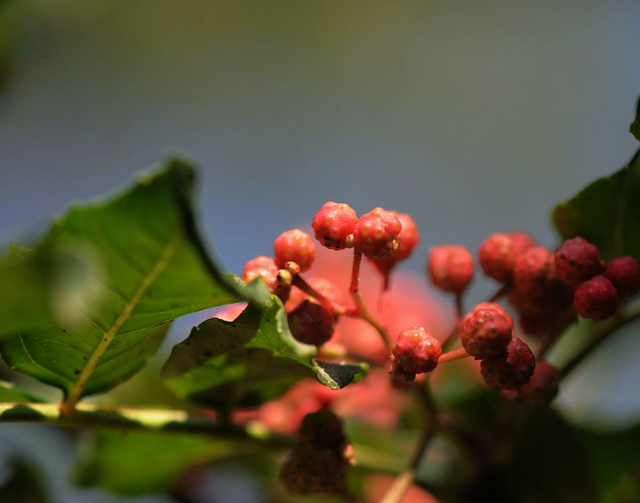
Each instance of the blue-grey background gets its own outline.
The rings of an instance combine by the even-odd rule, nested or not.
[[[640,2],[538,1],[446,2],[238,1],[88,2],[51,0],[47,2],[21,2],[28,35],[20,48],[20,60],[0,93],[0,242],[30,238],[72,200],[84,200],[118,187],[136,171],[151,166],[170,152],[180,151],[200,165],[202,219],[220,260],[230,271],[239,272],[247,258],[270,253],[273,238],[285,229],[307,224],[324,200],[346,201],[361,214],[378,205],[412,214],[421,228],[422,246],[406,266],[421,274],[428,246],[453,241],[475,248],[490,232],[521,228],[551,247],[557,242],[547,217],[552,206],[595,178],[622,167],[639,145],[628,132],[640,86]],[[637,326],[603,349],[597,373],[581,372],[565,389],[560,403],[574,418],[611,427],[639,419],[640,343]],[[71,461],[65,440],[35,427],[1,427],[0,435],[41,453],[51,470],[63,472]],[[100,493],[69,493],[60,480],[55,485],[66,501],[113,501]],[[493,286],[479,280],[471,293],[478,299]]]

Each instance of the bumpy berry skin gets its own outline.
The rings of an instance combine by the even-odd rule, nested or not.
[[[597,247],[584,239],[577,237],[566,241],[555,253],[555,265],[558,277],[567,285],[574,287],[600,273],[602,269],[599,254]]]
[[[511,341],[507,347],[505,352],[497,356],[482,360],[481,367],[481,372],[486,383],[490,388],[498,390],[511,390],[516,389],[526,384],[530,379],[533,374],[535,365],[535,356],[528,346],[522,341],[516,337],[512,337]]]
[[[384,274],[389,272],[397,263],[406,259],[410,256],[419,243],[420,239],[417,225],[410,215],[399,213],[395,213],[402,226],[399,236],[399,246],[392,254],[385,258],[372,260],[372,262],[379,271]]]
[[[242,278],[247,284],[260,276],[268,288],[270,292],[274,293],[278,287],[278,282],[277,278],[279,269],[272,258],[264,256],[260,256],[248,261],[245,265]]]
[[[378,207],[370,212],[362,216],[358,221],[353,233],[356,247],[359,250],[367,257],[373,259],[382,259],[392,254],[399,246],[398,238],[402,229],[402,225],[395,213]]]
[[[511,328],[515,327],[514,326],[514,321],[512,317],[508,311],[504,307],[497,303],[493,302],[483,302],[473,307],[463,320],[463,324],[464,323],[475,314],[478,310],[483,309],[491,309],[497,311],[508,323]]]
[[[533,375],[528,383],[520,388],[520,393],[530,404],[541,406],[550,404],[558,393],[558,390],[561,379],[561,374],[559,370],[545,361],[541,360],[536,363]]]
[[[617,290],[621,299],[627,299],[637,294],[640,290],[640,264],[633,257],[627,256],[623,256],[610,261],[603,275],[608,278]]]
[[[314,261],[316,252],[315,245],[310,235],[299,229],[293,229],[283,233],[274,241],[275,259],[276,265],[280,268],[286,268],[287,262],[293,262],[299,266],[301,272],[309,271]]]
[[[314,413],[307,414],[302,423],[298,434],[301,441],[312,445],[318,448],[329,448],[341,453],[347,442],[343,429],[342,421],[331,411],[325,409]]]
[[[320,346],[330,340],[334,332],[335,316],[321,305],[308,299],[302,301],[299,306],[288,314],[288,323],[291,333],[297,341],[309,344]]]
[[[614,315],[617,311],[618,299],[618,294],[615,288],[609,279],[602,275],[598,275],[580,284],[576,289],[574,295],[574,306],[577,312],[584,318],[600,321],[608,318]]]
[[[467,318],[462,327],[460,334],[462,344],[466,351],[477,359],[483,359],[492,357],[503,353],[510,342],[512,337],[512,328],[507,320],[495,310],[481,308],[474,313],[471,317]]]
[[[347,464],[334,450],[326,448],[319,448],[306,443],[302,443],[294,448],[288,461],[282,470],[281,479],[288,491],[294,494],[330,493],[340,492],[344,486]]]
[[[510,278],[515,261],[520,250],[515,246],[514,241],[510,235],[505,233],[494,233],[482,242],[479,248],[478,255],[480,265],[485,275],[501,282],[505,282]]]
[[[463,292],[472,280],[474,272],[474,264],[472,255],[467,248],[457,245],[443,245],[432,248],[428,256],[427,269],[433,284],[440,289],[446,292],[450,292],[459,293]]]
[[[396,361],[398,366],[405,372],[416,374],[429,372],[435,369],[442,352],[439,341],[430,334],[422,327],[413,327],[400,333],[396,342],[392,350],[392,354]]]
[[[347,237],[353,233],[358,220],[356,212],[347,203],[338,203],[330,201],[324,204],[321,209],[317,212],[313,220],[312,225],[315,234],[315,238],[319,241],[321,245],[333,250],[342,250],[347,248]]]
[[[541,246],[535,246],[527,250],[518,257],[514,264],[513,275],[514,287],[519,293],[527,298],[532,299],[543,297],[548,288],[549,283],[555,279],[554,255],[545,248]]]

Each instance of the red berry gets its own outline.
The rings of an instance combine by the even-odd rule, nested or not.
[[[473,257],[467,248],[457,245],[443,245],[432,248],[429,254],[427,268],[433,284],[440,289],[446,292],[462,293],[473,279],[474,269]]]
[[[514,241],[510,235],[505,233],[494,233],[481,243],[478,254],[481,268],[487,276],[502,282],[506,282],[511,276],[513,267],[519,251],[514,244]]]
[[[604,276],[598,275],[580,284],[576,289],[574,295],[574,307],[583,318],[599,321],[606,319],[614,315],[617,311],[618,299],[618,294],[611,281]]]
[[[533,375],[528,383],[520,388],[520,394],[530,403],[534,405],[546,405],[552,402],[558,392],[559,385],[561,378],[561,374],[559,370],[545,361],[541,360],[536,363]]]
[[[385,273],[389,271],[399,262],[408,258],[420,241],[418,228],[412,217],[406,214],[395,213],[402,226],[399,236],[399,246],[392,254],[387,257],[380,259],[373,259],[372,262],[380,272]]]
[[[334,315],[318,303],[308,300],[304,300],[293,311],[288,314],[288,323],[290,331],[294,338],[303,343],[320,346],[330,340],[334,332],[334,324],[335,320]]]
[[[330,249],[341,250],[347,247],[347,237],[353,233],[358,220],[356,213],[348,204],[342,203],[336,203],[331,201],[324,204],[314,217],[312,224],[315,234],[315,238],[324,246]]]
[[[513,274],[514,286],[517,292],[527,298],[531,299],[543,297],[548,289],[549,283],[555,279],[554,255],[541,245],[530,248],[518,257],[514,265]]]
[[[481,361],[481,372],[488,386],[497,390],[507,390],[516,389],[526,384],[530,379],[533,373],[535,365],[535,356],[528,346],[522,341],[516,337],[512,337],[511,341],[507,347],[505,353]]]
[[[403,371],[416,374],[429,372],[434,370],[442,353],[441,347],[439,341],[430,334],[422,327],[413,327],[400,333],[395,345],[392,349],[392,353],[396,360],[398,365]]]
[[[627,256],[623,256],[610,261],[604,273],[604,274],[611,282],[617,290],[621,299],[629,298],[640,292],[640,264],[633,257]]]
[[[502,353],[511,341],[512,335],[512,328],[507,320],[495,310],[482,308],[474,312],[471,317],[467,318],[462,327],[460,334],[462,344],[466,351],[477,359],[485,359]]]
[[[387,257],[399,248],[398,238],[402,228],[401,224],[395,213],[377,207],[370,212],[362,216],[358,221],[354,230],[355,245],[366,257],[374,259],[379,259]]]
[[[299,432],[299,438],[303,442],[313,445],[318,448],[329,448],[339,453],[341,452],[346,444],[346,438],[343,429],[342,421],[331,411],[326,409],[313,413],[307,414],[303,420]]]
[[[276,265],[280,268],[286,268],[287,262],[293,262],[299,266],[301,273],[309,270],[314,261],[316,252],[314,243],[310,235],[299,229],[293,229],[283,233],[274,241],[275,259]]]
[[[566,284],[574,287],[600,273],[602,268],[597,247],[584,239],[577,237],[566,241],[555,253],[555,265],[557,274],[562,281]]]
[[[536,240],[526,233],[518,231],[510,232],[509,235],[513,243],[513,245],[516,251],[516,258],[525,251],[532,247],[537,245]]]
[[[394,377],[398,378],[402,377],[406,382],[411,382],[415,380],[416,376],[415,372],[408,372],[403,369],[400,365],[397,358],[392,354],[390,357],[389,373]]]
[[[483,309],[492,309],[496,311],[508,322],[510,327],[512,328],[514,327],[514,323],[513,319],[509,313],[504,307],[497,303],[493,302],[483,302],[473,307],[471,311],[467,314],[463,320],[463,323],[473,316],[478,310]]]
[[[270,291],[274,293],[278,286],[278,282],[277,278],[279,269],[272,258],[264,256],[259,256],[248,261],[245,265],[242,277],[243,281],[248,283],[260,277],[264,282]]]
[[[293,449],[288,461],[285,465],[281,474],[282,481],[289,492],[296,494],[327,493],[341,492],[344,486],[347,464],[343,458],[332,449],[316,447],[306,443],[301,443]]]

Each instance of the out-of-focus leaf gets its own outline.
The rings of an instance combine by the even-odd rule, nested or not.
[[[640,260],[640,151],[638,151],[627,165],[613,175],[596,180],[567,201],[557,205],[552,214],[552,220],[560,234],[564,239],[576,236],[581,236],[597,245],[604,259],[627,254]]]
[[[110,431],[102,431],[93,436],[85,446],[74,476],[75,482],[81,487],[99,487],[114,493],[130,496],[156,492],[168,489],[186,472],[195,467],[212,461],[230,456],[238,449],[233,442],[220,441],[197,435],[138,432],[122,433]]]
[[[637,103],[636,117],[634,122],[632,123],[630,127],[630,131],[633,135],[634,137],[640,141],[640,98],[639,96]]]
[[[21,312],[13,313],[10,308],[0,307],[1,313],[10,317],[9,325],[15,330],[0,341],[0,350],[9,367],[61,388],[74,401],[82,396],[110,389],[137,372],[153,355],[165,335],[168,321],[188,313],[249,298],[260,303],[266,301],[264,284],[246,286],[231,275],[222,274],[207,255],[197,231],[192,208],[194,169],[184,161],[173,159],[155,173],[142,174],[132,188],[122,194],[84,206],[73,207],[66,215],[56,220],[54,226],[32,254],[12,255],[6,263],[5,274],[12,275],[18,269],[32,267],[31,262],[49,264],[64,250],[90,257],[93,266],[79,279],[56,268],[48,275],[62,285],[48,301],[55,319],[68,319],[75,316],[75,323],[57,324],[35,320]],[[91,292],[95,302],[88,303],[73,285],[91,283]],[[19,284],[16,288],[33,289],[30,284]],[[0,306],[7,302],[6,297],[0,297]]]
[[[264,309],[251,303],[235,321],[229,322],[214,318],[206,321],[194,329],[186,340],[174,347],[170,357],[162,369],[165,385],[178,396],[223,409],[229,409],[236,406],[254,406],[278,396],[299,380],[308,377],[312,371],[321,383],[334,389],[339,389],[362,377],[368,367],[363,364],[335,364],[315,361],[316,347],[296,341],[290,333],[282,304],[275,296],[270,307]]]
[[[0,403],[19,402],[25,403],[32,402],[40,402],[41,400],[28,393],[21,390],[17,388],[11,383],[3,381],[0,381]]]
[[[0,502],[5,503],[47,503],[49,500],[37,469],[30,463],[20,458],[16,457],[9,460],[7,464],[12,473],[0,488]]]

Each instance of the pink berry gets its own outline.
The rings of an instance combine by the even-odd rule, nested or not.
[[[315,238],[324,246],[330,249],[341,250],[347,248],[347,237],[353,233],[358,220],[357,214],[348,204],[332,202],[331,201],[324,204],[314,217],[312,224],[315,234]]]
[[[505,282],[511,277],[513,266],[517,257],[518,249],[514,246],[514,241],[510,235],[505,233],[494,233],[482,242],[479,248],[478,256],[480,265],[485,275],[498,281]]]
[[[318,448],[308,443],[301,443],[294,448],[281,473],[282,482],[289,492],[296,494],[329,493],[343,492],[347,469],[348,465],[342,457],[332,449],[324,448]]]
[[[534,405],[547,405],[553,401],[557,394],[561,378],[561,374],[559,370],[545,361],[541,360],[536,363],[533,375],[528,383],[520,388],[520,394],[530,403]]]
[[[617,311],[618,299],[618,293],[609,279],[602,275],[598,275],[580,284],[576,289],[574,295],[574,306],[577,312],[584,318],[600,321],[608,318],[614,315]]]
[[[535,356],[528,346],[523,341],[513,336],[504,353],[481,361],[481,372],[488,386],[497,390],[509,390],[516,389],[526,384],[530,379],[533,373],[535,365]]]
[[[465,321],[460,332],[460,336],[462,344],[466,351],[477,359],[484,359],[501,354],[506,348],[510,342],[512,337],[512,328],[507,320],[495,310],[481,308]]]
[[[473,279],[474,269],[474,264],[472,255],[467,248],[457,245],[443,245],[432,248],[429,254],[427,268],[433,284],[440,289],[446,292],[462,293]]]
[[[335,320],[334,315],[318,303],[308,300],[304,300],[293,311],[288,314],[288,323],[290,331],[294,338],[303,343],[320,346],[327,342],[332,336],[334,332],[334,326]]]
[[[509,232],[509,237],[511,238],[514,248],[516,252],[516,258],[521,254],[527,250],[537,245],[536,241],[529,234],[519,231]]]
[[[413,327],[400,333],[396,342],[392,350],[392,354],[397,361],[398,365],[403,371],[416,374],[429,372],[435,369],[442,352],[439,341],[430,334],[422,327]]]
[[[512,317],[509,313],[504,307],[497,303],[493,302],[483,302],[473,307],[463,320],[463,323],[472,317],[478,310],[483,309],[492,309],[498,312],[508,323],[511,328],[515,327],[514,326],[514,322]]]
[[[554,255],[544,247],[540,246],[530,248],[519,256],[514,265],[513,274],[514,286],[518,293],[530,299],[543,297],[550,282],[555,279]]]
[[[558,276],[567,285],[574,287],[600,273],[602,268],[597,247],[584,239],[577,237],[566,241],[555,253],[555,265]]]
[[[399,246],[392,254],[387,257],[380,259],[373,259],[372,262],[379,271],[383,273],[387,273],[399,262],[408,258],[419,243],[420,239],[417,225],[410,215],[405,214],[395,213],[402,226],[399,236]]]
[[[245,265],[242,277],[243,281],[248,283],[260,277],[266,285],[270,292],[274,293],[278,286],[278,282],[277,278],[279,269],[272,258],[264,256],[259,256],[248,261]]]
[[[610,261],[604,273],[605,276],[609,279],[616,289],[621,299],[629,298],[637,294],[640,290],[640,264],[632,256],[623,256]]]
[[[362,216],[358,221],[354,231],[355,246],[359,250],[368,258],[377,259],[385,258],[393,253],[399,246],[398,239],[403,226],[395,213],[377,207],[370,212]]]
[[[293,229],[283,233],[274,241],[275,259],[276,265],[280,268],[286,268],[287,262],[293,262],[299,266],[301,272],[309,271],[314,261],[316,252],[314,243],[310,235],[299,229]]]

